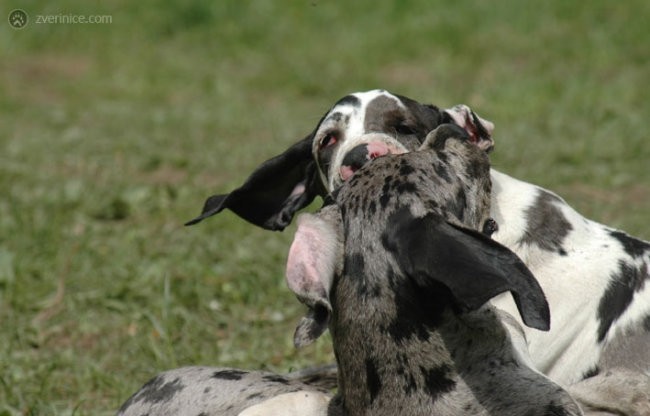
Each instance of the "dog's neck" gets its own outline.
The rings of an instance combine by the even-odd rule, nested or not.
[[[343,276],[340,280],[334,299],[332,321],[330,325],[339,372],[339,392],[347,415],[388,415],[405,414],[405,409],[414,409],[414,403],[431,403],[431,396],[425,393],[427,381],[419,366],[438,369],[439,375],[448,372],[450,387],[455,385],[455,374],[449,353],[443,348],[435,348],[441,341],[438,335],[427,329],[424,323],[405,322],[397,318],[394,301],[383,295],[358,296],[359,285],[344,282],[358,277]],[[422,405],[422,414],[429,414],[431,407]]]
[[[516,179],[491,168],[490,173],[492,183],[490,216],[494,219],[499,226],[499,230],[492,235],[494,239],[509,248],[516,248],[523,236],[523,234],[527,227],[526,219],[522,214],[533,204],[536,193],[531,191],[531,188],[537,188],[536,186]]]
[[[421,415],[442,414],[470,414],[480,416],[507,408],[511,414],[522,414],[535,407],[538,400],[540,410],[547,398],[557,394],[557,387],[523,364],[521,356],[513,347],[511,335],[499,319],[493,307],[487,305],[473,312],[459,313],[449,304],[437,309],[433,306],[440,298],[420,305],[417,298],[420,294],[386,293],[378,292],[374,296],[358,297],[358,284],[350,283],[353,277],[343,276],[333,293],[333,313],[330,327],[339,371],[339,402],[347,416],[380,415],[393,416],[397,414]],[[408,282],[400,281],[400,286],[407,291]]]
[[[401,289],[394,292],[386,287],[370,289],[366,295],[359,296],[360,285],[358,280],[364,277],[343,275],[338,281],[333,294],[333,314],[330,326],[339,370],[339,393],[347,415],[384,415],[393,416],[397,414],[428,415],[432,412],[448,414],[482,414],[483,406],[476,401],[465,379],[473,380],[494,369],[492,359],[502,361],[506,350],[506,361],[511,353],[508,336],[490,307],[475,312],[459,314],[441,295],[440,299],[430,299],[431,293],[424,294],[409,286],[408,281],[396,281]],[[365,276],[365,284],[372,288],[372,276]],[[476,359],[476,350],[485,356],[481,360]]]

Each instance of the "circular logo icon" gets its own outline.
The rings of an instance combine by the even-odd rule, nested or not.
[[[27,13],[23,10],[19,9],[15,9],[9,13],[8,17],[8,21],[11,26],[16,29],[21,29],[27,25],[28,21],[28,17]]]

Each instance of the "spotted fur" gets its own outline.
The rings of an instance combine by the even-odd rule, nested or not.
[[[331,396],[327,389],[319,388],[314,380],[308,385],[293,375],[282,376],[274,373],[227,368],[205,367],[185,367],[160,373],[148,382],[122,405],[116,416],[140,416],[145,415],[168,416],[186,415],[191,416],[250,416],[276,414],[282,414],[288,416],[315,416],[326,415],[329,401]]]
[[[547,190],[492,169],[492,198],[490,215],[500,226],[493,234],[494,239],[515,252],[533,272],[547,296],[554,321],[548,333],[525,328],[533,361],[538,369],[565,386],[577,382],[597,369],[604,371],[615,365],[637,371],[650,372],[650,348],[646,347],[650,332],[646,323],[650,314],[650,273],[650,243],[585,218],[574,210],[560,197]],[[193,223],[228,208],[252,223],[270,229],[280,230],[289,224],[295,212],[308,204],[318,195],[326,195],[341,186],[347,176],[381,153],[402,153],[416,150],[430,131],[443,123],[453,123],[465,129],[474,143],[482,150],[492,149],[492,123],[481,118],[466,106],[460,105],[445,110],[381,90],[349,94],[337,102],[323,117],[312,133],[283,153],[264,163],[252,174],[243,186],[226,195],[216,195],[208,199],[201,215]],[[495,305],[517,316],[512,296],[505,294],[492,301]],[[373,216],[389,202],[385,197],[358,207]],[[435,174],[443,180],[448,174],[440,164]],[[462,206],[464,195],[460,192],[452,202]],[[411,176],[418,173],[402,172]]]
[[[339,370],[339,399],[335,400],[347,415],[444,415],[577,415],[582,413],[567,392],[531,367],[511,339],[515,336],[501,323],[497,310],[484,304],[497,293],[510,290],[519,301],[519,310],[525,322],[540,329],[548,329],[548,309],[542,292],[531,274],[514,254],[479,232],[488,220],[490,197],[489,163],[486,154],[470,143],[463,129],[443,124],[432,132],[417,152],[381,157],[360,169],[333,194],[333,202],[316,215],[303,214],[289,257],[287,278],[296,295],[310,307],[328,311],[325,318],[316,319],[313,313],[299,324],[296,341],[300,345],[321,334],[323,321],[329,323]],[[293,273],[309,269],[294,264],[319,262],[322,255],[316,244],[306,244],[303,235],[314,235],[313,228],[323,229],[323,222],[341,236],[335,242],[343,246],[341,257],[328,270],[339,270],[331,280],[316,272],[311,277]],[[364,207],[376,205],[372,215]]]

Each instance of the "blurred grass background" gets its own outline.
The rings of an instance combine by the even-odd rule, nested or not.
[[[358,1],[354,2],[296,1],[95,1],[65,0],[54,2],[7,0],[0,8],[0,377],[0,415],[109,415],[148,378],[165,369],[194,364],[261,368],[283,371],[332,360],[327,338],[302,352],[292,349],[292,329],[303,310],[286,288],[282,272],[293,229],[274,234],[256,229],[227,212],[189,229],[181,224],[198,213],[206,196],[236,188],[260,162],[278,153],[309,132],[335,100],[352,91],[383,88],[445,107],[464,102],[497,125],[493,164],[502,171],[557,191],[586,216],[650,239],[647,214],[650,203],[650,111],[648,83],[650,78],[650,1],[543,1]],[[36,24],[37,15],[111,15],[112,24]],[[11,29],[5,17],[16,7],[30,14],[30,24],[21,30]]]

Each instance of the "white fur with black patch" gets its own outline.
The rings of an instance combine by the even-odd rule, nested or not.
[[[492,169],[492,216],[500,226],[493,238],[519,255],[535,275],[549,300],[552,318],[551,331],[547,333],[525,328],[532,359],[539,369],[565,386],[611,368],[620,367],[646,372],[650,371],[650,281],[650,244],[583,217],[556,195],[535,185],[518,180]],[[481,118],[467,106],[459,105],[445,110],[381,90],[349,94],[340,100],[325,114],[313,132],[281,154],[261,164],[243,185],[229,194],[215,195],[207,200],[201,215],[187,224],[192,224],[228,208],[252,223],[268,229],[280,230],[287,226],[296,212],[310,203],[318,195],[323,196],[336,189],[343,181],[340,173],[353,171],[359,166],[342,166],[345,156],[353,149],[374,143],[392,153],[417,150],[428,133],[443,123],[453,123],[464,128],[478,147],[488,151],[492,148],[492,123]],[[493,302],[499,307],[512,312],[514,307],[507,294]],[[365,163],[378,156],[368,154]],[[365,160],[357,158],[356,164]]]

